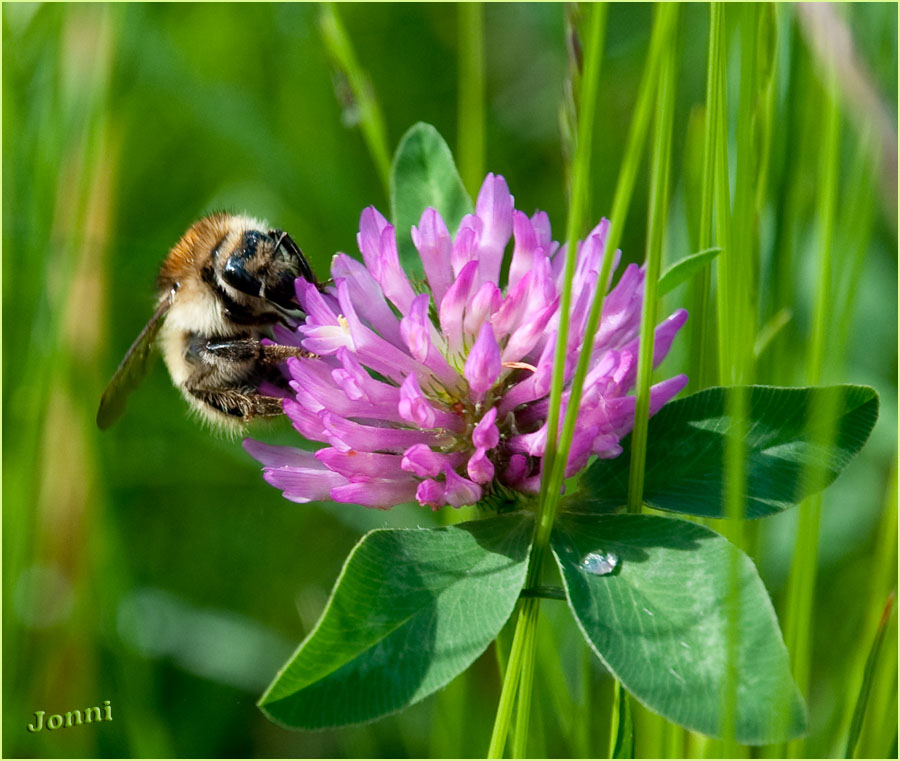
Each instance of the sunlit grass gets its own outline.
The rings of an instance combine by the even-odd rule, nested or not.
[[[410,526],[435,520],[424,513],[361,514],[281,503],[260,484],[254,466],[189,425],[160,368],[130,404],[128,419],[105,439],[95,438],[91,420],[103,380],[148,314],[155,268],[183,227],[214,201],[244,207],[290,229],[322,272],[334,250],[353,252],[358,212],[372,202],[384,212],[392,141],[417,119],[433,120],[450,142],[470,193],[487,170],[515,176],[528,204],[562,215],[566,194],[557,119],[562,80],[540,81],[565,71],[563,7],[497,6],[158,7],[137,5],[4,7],[4,580],[5,752],[9,755],[479,756],[486,751],[501,687],[493,652],[423,706],[366,727],[316,734],[291,734],[264,721],[253,704],[257,695],[191,674],[173,660],[129,651],[115,628],[120,600],[143,585],[169,589],[199,607],[220,606],[255,617],[290,640],[303,635],[294,609],[323,601],[347,549],[365,529],[391,520]],[[842,755],[850,742],[859,758],[896,753],[896,612],[887,625],[879,659],[866,669],[884,603],[896,583],[896,478],[893,421],[896,411],[896,217],[881,182],[885,142],[873,117],[869,133],[848,117],[841,82],[829,80],[794,7],[716,5],[679,8],[678,48],[669,47],[665,13],[610,5],[594,84],[581,79],[577,90],[596,101],[589,189],[573,185],[570,238],[600,216],[610,217],[609,249],[624,245],[624,261],[641,260],[648,237],[663,261],[718,245],[723,254],[664,303],[688,308],[692,317],[664,369],[690,375],[691,390],[738,379],[762,383],[872,382],[885,408],[871,445],[850,468],[862,468],[849,502],[829,496],[803,507],[798,525],[727,532],[753,554],[782,568],[793,558],[787,589],[777,569],[766,576],[801,686],[810,698],[813,735],[767,754]],[[533,605],[521,651],[527,682],[509,695],[508,749],[518,755],[607,755],[614,703],[611,678],[550,600]],[[896,8],[863,4],[840,10],[888,112],[896,108]],[[62,710],[110,694],[123,710],[107,734],[68,734],[65,747],[27,744],[20,707]],[[40,631],[21,619],[22,573],[36,564],[62,568],[76,593],[75,615]],[[655,717],[633,701],[638,757],[753,755],[758,751],[702,738]],[[648,135],[671,117],[670,197],[663,194]],[[657,106],[658,81],[673,65],[677,76],[672,114]],[[741,503],[740,445],[730,450],[731,504]],[[591,51],[589,27],[603,11],[586,6],[579,29],[582,53]],[[690,109],[697,108],[699,150],[687,151]],[[776,544],[773,532],[797,537],[795,550]],[[830,653],[819,644],[820,629],[835,637]],[[351,98],[337,103],[332,75]],[[587,161],[580,152],[571,168],[575,180]],[[860,580],[850,589],[832,582],[840,576]],[[80,667],[62,682],[58,675],[73,661]],[[510,636],[496,650],[505,657],[513,643]],[[865,689],[865,715],[853,715]]]

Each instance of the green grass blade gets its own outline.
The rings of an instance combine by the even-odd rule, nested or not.
[[[527,638],[526,623],[528,619],[528,606],[534,602],[534,598],[521,599],[514,614],[516,624],[509,656],[506,661],[502,687],[487,754],[487,759],[496,759],[503,758],[512,719],[515,698],[518,687],[523,653]]]
[[[766,350],[779,334],[789,323],[794,315],[788,307],[783,307],[767,322],[761,328],[754,342],[753,349],[754,359],[758,359],[764,354]]]
[[[559,498],[559,488],[552,488],[556,456],[560,461],[559,471],[563,474],[568,452],[568,444],[557,447],[560,402],[563,386],[572,285],[577,255],[576,241],[583,226],[590,178],[591,143],[606,20],[606,6],[598,5],[591,8],[584,75],[583,101],[580,105],[572,200],[567,226],[567,253],[560,309],[561,319],[558,333],[550,400],[550,410],[538,515],[526,587],[534,586],[539,582]],[[499,706],[489,753],[502,753],[511,710],[513,689],[518,686],[519,707],[513,746],[513,754],[524,754],[527,737],[534,664],[534,634],[540,598],[527,598],[520,609],[513,649],[520,659],[513,672],[512,657],[501,695],[502,715]],[[568,405],[577,407],[578,399],[574,394]]]
[[[634,727],[631,710],[630,700],[628,694],[623,688],[620,682],[616,681],[614,688],[614,699],[612,715],[612,726],[614,731],[611,733],[610,758],[615,759],[629,759],[634,758]]]
[[[634,425],[632,435],[632,453],[629,486],[628,511],[634,513],[640,512],[643,498],[643,483],[646,458],[646,440],[650,401],[650,384],[653,365],[654,341],[663,241],[667,221],[671,136],[674,108],[676,64],[676,47],[674,37],[667,47],[662,59],[657,95],[655,128],[651,175],[651,186],[648,239],[641,325]]]
[[[484,24],[484,12],[482,3],[466,2],[458,4],[459,49],[458,62],[459,68],[458,85],[458,147],[457,151],[459,171],[464,185],[470,194],[476,195],[484,178],[485,152],[485,126],[486,122]]]
[[[852,719],[844,756],[852,759],[858,741],[869,697],[874,679],[876,667],[879,663],[882,646],[893,609],[896,592],[892,591],[886,602],[865,667],[862,684],[858,695]]]
[[[587,209],[586,202],[589,191],[591,156],[591,143],[606,20],[606,5],[591,6],[589,34],[586,44],[586,56],[582,94],[583,99],[580,105],[576,157],[573,168],[573,190],[566,231],[567,254],[560,306],[561,318],[557,337],[553,379],[551,388],[547,435],[541,487],[541,516],[537,528],[545,540],[536,546],[544,548],[549,535],[559,490],[554,478],[561,486],[568,446],[565,440],[558,446],[559,411],[564,381],[564,370],[568,336],[568,320],[571,304],[571,293],[577,255],[576,244],[583,227]],[[572,389],[568,409],[577,409],[580,393]],[[561,461],[558,474],[554,473],[557,455]],[[585,347],[581,355],[590,355],[590,347]],[[550,510],[545,509],[548,498],[552,503]]]
[[[840,249],[849,251],[849,255],[840,257],[836,264],[841,269],[836,273],[837,290],[832,318],[836,331],[833,344],[833,352],[836,357],[843,358],[846,351],[855,311],[861,300],[860,285],[875,222],[876,200],[876,168],[880,165],[879,154],[871,135],[866,132],[860,139],[849,180],[846,186],[850,193],[849,201],[841,205],[844,212],[837,230],[845,231]]]
[[[353,106],[357,113],[360,127],[366,144],[385,192],[385,198],[389,197],[390,189],[391,154],[388,142],[385,121],[368,76],[357,60],[355,51],[334,3],[322,3],[319,19],[319,26],[322,40],[338,71],[345,77],[354,101]]]
[[[528,758],[528,746],[529,732],[531,725],[531,701],[534,678],[537,623],[539,612],[539,598],[532,598],[527,601],[524,609],[525,625],[522,665],[520,671],[517,697],[516,720],[513,735],[511,757],[515,759]]]
[[[662,52],[669,43],[674,29],[675,10],[670,6],[657,6],[657,10],[648,55],[624,156],[617,183],[609,234],[606,245],[606,251],[597,284],[597,288],[587,323],[584,341],[578,363],[570,387],[570,398],[561,438],[561,450],[567,451],[574,433],[580,396],[587,373],[594,339],[599,325],[614,252],[621,238],[648,125]],[[560,468],[553,477],[550,493],[558,494],[563,481],[564,470]]]
[[[808,381],[814,384],[821,382],[830,327],[829,311],[831,303],[832,248],[839,162],[840,106],[834,72],[830,71],[825,89],[825,126],[822,139],[821,162],[817,218],[819,230],[819,281],[817,287],[812,334],[807,362]],[[792,665],[795,679],[803,694],[808,692],[811,657],[810,633],[812,629],[813,601],[817,573],[819,534],[822,499],[820,494],[801,506],[795,550],[789,583],[785,621],[785,639],[792,657]],[[803,741],[798,739],[789,746],[792,753],[802,753]],[[821,431],[822,440],[827,441],[834,432]]]
[[[718,247],[712,247],[687,256],[674,263],[663,272],[659,279],[658,294],[661,297],[667,294],[699,273],[699,271],[714,260],[722,250]]]
[[[730,333],[731,323],[729,312],[732,297],[730,286],[733,280],[733,253],[731,235],[731,210],[728,168],[728,136],[726,90],[726,70],[724,28],[724,21],[720,20],[714,29],[719,38],[718,45],[719,55],[714,86],[716,90],[715,111],[712,116],[716,124],[716,134],[714,146],[714,188],[716,239],[718,244],[723,250],[717,261],[717,281],[716,290],[718,337],[719,383],[725,386],[733,382],[732,374],[733,366],[732,355],[734,347]],[[721,3],[716,4],[724,15],[724,9]]]
[[[702,250],[710,249],[712,241],[713,206],[715,170],[715,149],[717,142],[719,98],[718,78],[724,63],[723,41],[721,31],[724,11],[720,3],[712,3],[710,7],[710,17],[706,89],[705,130],[701,182],[701,203],[697,246]],[[715,383],[714,347],[710,338],[710,269],[704,267],[692,285],[689,302],[692,316],[690,328],[691,350],[692,385],[694,389],[701,389]]]

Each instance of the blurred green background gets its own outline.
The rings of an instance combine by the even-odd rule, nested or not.
[[[94,424],[97,401],[115,366],[152,311],[154,278],[165,253],[192,221],[211,210],[247,211],[291,232],[321,274],[336,250],[355,254],[358,214],[371,203],[387,215],[389,202],[357,126],[358,113],[321,40],[318,6],[302,4],[7,4],[3,5],[3,755],[28,757],[131,756],[483,756],[500,689],[493,649],[447,689],[404,713],[367,726],[319,733],[290,732],[266,721],[254,703],[277,669],[315,622],[346,555],[364,531],[382,525],[432,525],[439,518],[413,505],[385,513],[344,505],[292,505],[261,480],[258,467],[239,446],[192,421],[159,362],[113,430],[100,434]],[[863,174],[871,189],[867,230],[851,230],[865,257],[847,335],[847,363],[832,381],[870,383],[882,394],[882,416],[867,449],[825,497],[811,704],[816,755],[831,753],[833,716],[847,700],[848,649],[860,647],[860,591],[871,585],[869,560],[891,521],[884,511],[896,446],[897,290],[896,146],[897,6],[854,4],[841,10],[880,111],[844,119],[842,177],[850,178],[862,125],[893,128],[894,148]],[[569,69],[563,4],[490,4],[483,9],[486,59],[486,167],[506,177],[521,210],[546,209],[559,239],[565,226],[566,188],[559,113]],[[781,75],[771,175],[772,200],[760,222],[765,269],[760,307],[763,320],[788,303],[794,318],[773,345],[763,380],[800,384],[813,289],[815,155],[815,106],[798,113],[796,98],[819,67],[790,9],[778,8],[778,42],[793,58]],[[454,5],[409,4],[337,6],[385,116],[390,148],[413,122],[429,121],[456,147],[460,16]],[[608,213],[649,38],[652,7],[630,5],[610,7],[595,138],[592,219]],[[697,162],[688,142],[690,111],[704,100],[708,10],[699,4],[682,7],[670,229],[666,256],[673,260],[691,252],[683,178]],[[538,674],[536,730],[550,755],[569,755],[558,689],[541,689],[542,679],[572,687],[585,651],[571,625],[546,604],[543,650],[560,653],[560,675]],[[762,526],[760,569],[777,605],[784,588],[796,515],[789,513]],[[103,702],[112,701],[113,722],[31,735],[25,728],[36,710],[58,713]],[[644,258],[647,180],[642,171],[622,243],[626,261]],[[588,720],[595,756],[605,751],[609,680],[595,661],[596,699]],[[294,441],[289,425],[258,425],[250,433],[270,442]],[[780,204],[790,197],[791,236],[778,238]],[[673,375],[687,359],[675,355],[665,369]],[[787,283],[779,266],[790,251]],[[850,258],[849,243],[835,257]]]

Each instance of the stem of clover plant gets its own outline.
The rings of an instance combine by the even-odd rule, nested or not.
[[[568,451],[557,451],[557,434],[568,338],[568,319],[577,252],[577,237],[583,226],[590,171],[591,147],[598,81],[606,18],[606,5],[589,6],[588,34],[585,46],[585,66],[573,178],[572,202],[567,227],[567,247],[566,264],[560,310],[561,318],[557,338],[541,493],[529,567],[525,588],[531,588],[539,582],[558,502],[559,489],[549,488],[556,456],[565,463]],[[514,697],[518,691],[518,710],[513,748],[513,757],[524,757],[527,740],[534,665],[535,628],[539,607],[539,598],[529,597],[519,603],[517,623],[488,753],[489,758],[502,758],[511,720]],[[569,404],[577,406],[577,398],[572,397]]]

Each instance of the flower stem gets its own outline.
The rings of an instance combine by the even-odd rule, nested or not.
[[[641,325],[634,425],[632,435],[632,455],[629,476],[628,511],[635,514],[641,512],[646,454],[646,444],[650,402],[650,384],[653,365],[654,335],[656,320],[658,283],[661,269],[662,247],[668,210],[668,187],[675,86],[675,35],[673,34],[662,58],[657,92],[654,148],[652,160],[648,242]],[[677,5],[673,12],[677,14]]]

